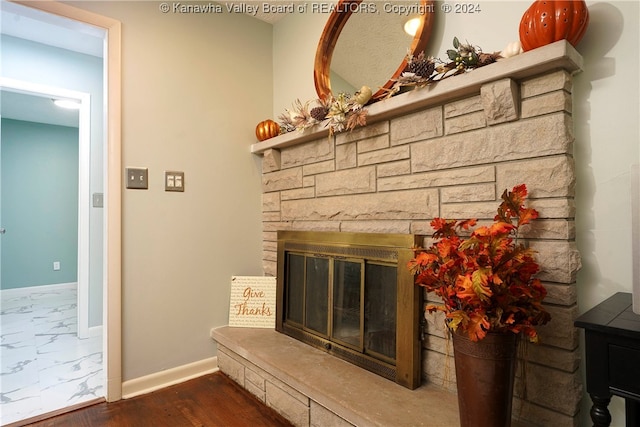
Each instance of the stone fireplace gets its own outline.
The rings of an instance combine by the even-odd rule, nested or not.
[[[524,236],[536,251],[541,270],[538,276],[549,291],[545,304],[553,319],[540,329],[541,345],[528,345],[522,360],[525,375],[518,378],[514,402],[514,418],[538,425],[577,426],[579,405],[583,393],[579,368],[579,334],[572,324],[577,315],[575,279],[581,262],[575,243],[574,168],[573,157],[572,76],[582,68],[582,59],[569,43],[561,41],[369,106],[368,126],[329,137],[323,126],[284,135],[252,145],[252,153],[262,156],[264,273],[277,277],[278,231],[431,235],[430,220],[437,216],[451,219],[476,218],[487,221],[493,218],[502,190],[524,182],[529,190],[529,204],[541,214]],[[294,376],[270,372],[270,364],[250,360],[253,350],[244,347],[236,353],[229,351],[226,333],[211,334],[222,344],[221,370],[235,372],[248,359],[244,372],[266,371],[261,380],[245,386],[269,404],[267,383],[276,377],[286,387],[304,388],[307,401],[307,421],[296,419],[295,425],[313,425],[314,401],[335,414],[348,425],[385,425],[366,417],[366,409],[356,413],[347,409],[342,415],[339,403],[308,395],[306,375]],[[436,385],[445,393],[456,391],[451,349],[440,316],[427,316],[420,372],[424,385],[410,393],[421,396],[423,388]],[[404,400],[411,398],[397,390]]]

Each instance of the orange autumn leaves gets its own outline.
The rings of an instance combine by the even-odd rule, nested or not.
[[[478,222],[474,219],[458,221],[435,218],[431,223],[436,241],[429,249],[416,249],[415,256],[409,263],[408,267],[415,276],[415,283],[442,297],[443,305],[427,305],[428,311],[445,311],[448,327],[455,331],[460,328],[474,341],[484,338],[488,332],[503,332],[524,333],[532,342],[537,342],[538,336],[535,326],[547,323],[551,317],[541,304],[547,291],[534,275],[540,270],[534,258],[534,252],[517,239],[521,226],[528,224],[538,216],[538,212],[524,206],[527,193],[526,185],[522,184],[514,187],[510,192],[505,190],[493,224],[472,229]],[[469,235],[464,239],[460,234]]]

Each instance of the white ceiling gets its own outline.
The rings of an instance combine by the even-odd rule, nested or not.
[[[255,16],[258,19],[271,24],[274,24],[287,15],[286,13],[264,13],[261,6]],[[261,4],[263,3],[271,5],[276,5],[279,3],[286,4],[290,4],[292,0],[272,0],[270,1],[264,1],[258,2]],[[255,3],[258,3],[256,0]]]

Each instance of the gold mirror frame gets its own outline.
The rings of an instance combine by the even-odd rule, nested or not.
[[[357,10],[357,6],[363,0],[340,0],[336,8],[329,17],[320,39],[316,53],[314,67],[314,81],[317,93],[320,99],[325,99],[332,94],[330,82],[330,67],[332,55],[341,32],[351,15],[353,10]],[[434,0],[420,0],[420,5],[426,13],[422,15],[424,17],[415,35],[409,50],[411,54],[416,55],[425,50],[428,44],[431,34],[435,12],[434,5]],[[394,83],[394,79],[398,78],[405,69],[407,63],[405,57],[385,85],[374,93],[372,99],[377,100],[385,96]]]

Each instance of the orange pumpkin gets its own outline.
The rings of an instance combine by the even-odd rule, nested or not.
[[[527,10],[522,17],[519,28],[520,39],[524,52],[533,49],[564,39],[574,46],[581,40],[587,28],[589,20],[588,10],[584,0],[575,1],[571,0],[556,1],[550,0],[536,0]]]
[[[256,136],[259,141],[263,141],[273,137],[279,135],[280,131],[280,126],[274,121],[269,119],[259,123],[256,127]]]

